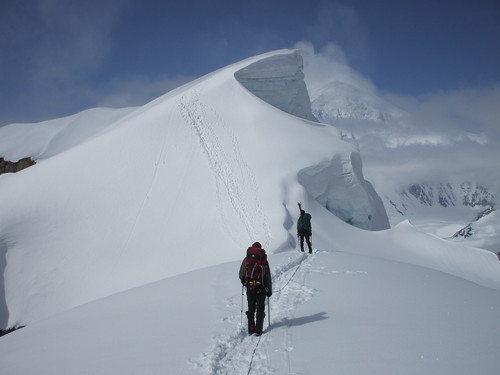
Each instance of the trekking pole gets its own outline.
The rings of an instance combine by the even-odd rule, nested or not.
[[[244,290],[244,286],[242,283],[241,303],[241,309],[240,320],[240,324],[243,325],[242,321],[243,309],[243,300]]]
[[[269,303],[270,297],[267,297],[268,311],[268,329],[270,325],[270,301]]]

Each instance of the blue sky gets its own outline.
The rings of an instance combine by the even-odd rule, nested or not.
[[[185,82],[250,56],[276,49],[293,48],[297,42],[308,41],[319,51],[330,43],[340,46],[352,68],[372,81],[379,91],[403,96],[418,97],[456,90],[488,88],[500,84],[500,2],[496,0],[473,0],[411,1],[397,0],[293,1],[277,0],[231,1],[89,0],[85,1],[61,0],[0,0],[0,125],[16,122],[31,122],[69,115],[90,107],[140,105]]]

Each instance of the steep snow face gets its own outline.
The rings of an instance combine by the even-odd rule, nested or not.
[[[299,181],[313,198],[324,207],[342,220],[356,227],[369,230],[382,230],[390,228],[389,220],[381,199],[370,184],[363,176],[361,158],[358,152],[352,152],[346,160],[338,156],[329,161],[325,161],[303,170],[299,173]]]
[[[304,80],[302,56],[296,50],[293,54],[274,56],[263,59],[248,66],[236,72],[235,77],[242,85],[255,95],[270,104],[292,115],[313,121],[317,121],[311,111],[311,105],[309,95]]]

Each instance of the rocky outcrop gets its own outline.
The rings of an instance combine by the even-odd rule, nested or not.
[[[0,157],[0,175],[6,173],[14,173],[18,172],[35,164],[37,163],[30,157],[27,157],[19,160],[16,162],[14,162],[6,160],[2,157]]]

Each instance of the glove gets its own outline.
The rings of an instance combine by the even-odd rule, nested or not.
[[[272,295],[272,291],[267,291],[266,294],[267,297],[271,297]]]

